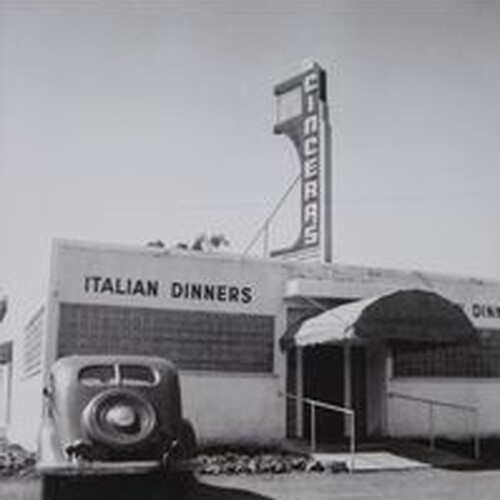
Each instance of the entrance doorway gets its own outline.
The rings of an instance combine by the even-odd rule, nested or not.
[[[392,372],[392,346],[402,343],[451,344],[478,340],[477,331],[460,307],[434,292],[419,290],[400,290],[335,306],[291,323],[281,340],[288,353],[287,391],[291,396],[287,414],[287,430],[295,431],[293,436],[310,437],[311,419],[308,406],[300,403],[304,397],[353,409],[356,417],[356,439],[381,438],[388,434],[388,385]],[[319,442],[334,442],[342,439],[348,434],[346,419],[327,410],[318,410],[317,425],[315,436]]]
[[[323,345],[303,348],[303,385],[304,397],[344,407],[345,403],[345,354],[343,345]],[[356,415],[356,433],[357,439],[363,439],[366,435],[367,406],[366,385],[366,369],[365,348],[361,346],[350,346],[351,398],[351,405]],[[318,443],[329,444],[340,443],[344,441],[347,434],[344,414],[323,409],[316,409],[316,435]],[[305,409],[303,424],[303,434],[306,438],[310,438],[311,420],[310,410]]]

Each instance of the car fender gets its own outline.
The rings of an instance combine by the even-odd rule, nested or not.
[[[186,459],[192,459],[196,456],[197,446],[197,442],[195,430],[193,425],[189,419],[183,418],[181,425],[180,441],[181,449],[181,458]]]
[[[63,466],[67,464],[67,460],[62,450],[54,423],[52,421],[45,419],[42,423],[40,430],[39,437],[38,450],[39,458],[37,466],[40,468],[47,467],[53,467],[59,465]]]

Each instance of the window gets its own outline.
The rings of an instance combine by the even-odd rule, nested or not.
[[[478,342],[458,345],[431,345],[423,346],[399,345],[394,347],[394,377],[433,377],[456,378],[500,378],[500,332],[484,330],[480,332],[480,338]]]
[[[82,384],[90,386],[109,385],[116,383],[115,369],[114,365],[93,365],[81,369],[78,376],[79,379]]]
[[[44,328],[44,309],[42,308],[38,310],[38,311],[28,323],[24,330],[23,347],[23,366],[24,376],[28,378],[36,375],[40,373],[42,369],[43,340]]]
[[[120,384],[129,385],[153,385],[157,382],[158,376],[150,367],[142,365],[132,365],[119,365]]]
[[[60,318],[57,349],[58,357],[74,354],[132,354],[160,356],[170,360],[181,370],[238,372],[243,373],[272,373],[274,364],[274,317],[269,315],[241,314],[218,312],[175,310],[164,310],[145,308],[62,303],[60,307]]]

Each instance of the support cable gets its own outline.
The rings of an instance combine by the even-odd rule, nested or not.
[[[243,252],[243,256],[247,255],[247,254],[255,244],[263,233],[268,230],[269,225],[271,221],[279,210],[285,201],[301,178],[301,174],[299,174],[293,181],[284,194],[278,202],[276,206],[271,213],[265,220]]]

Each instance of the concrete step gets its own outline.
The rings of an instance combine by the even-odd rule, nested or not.
[[[339,452],[335,453],[313,453],[312,457],[321,463],[325,468],[329,468],[340,463],[344,464],[346,469],[355,472],[381,471],[418,469],[431,467],[427,463],[405,458],[388,451],[359,451],[353,455]]]
[[[385,444],[388,450],[396,454],[415,460],[426,463],[433,467],[442,468],[468,468],[476,465],[480,462],[472,457],[473,450],[462,451],[460,453],[447,449],[443,446],[430,447],[427,443],[416,442],[411,440],[388,440]]]
[[[353,468],[353,472],[384,470],[401,470],[432,467],[445,468],[469,468],[477,466],[478,462],[472,458],[438,448],[432,449],[427,445],[407,440],[387,440],[358,444],[354,458],[352,457],[346,444],[330,445],[318,445],[316,450],[312,451],[307,441],[293,441],[287,443],[286,448],[290,451],[309,454],[327,468],[339,463],[344,463],[347,469]]]

